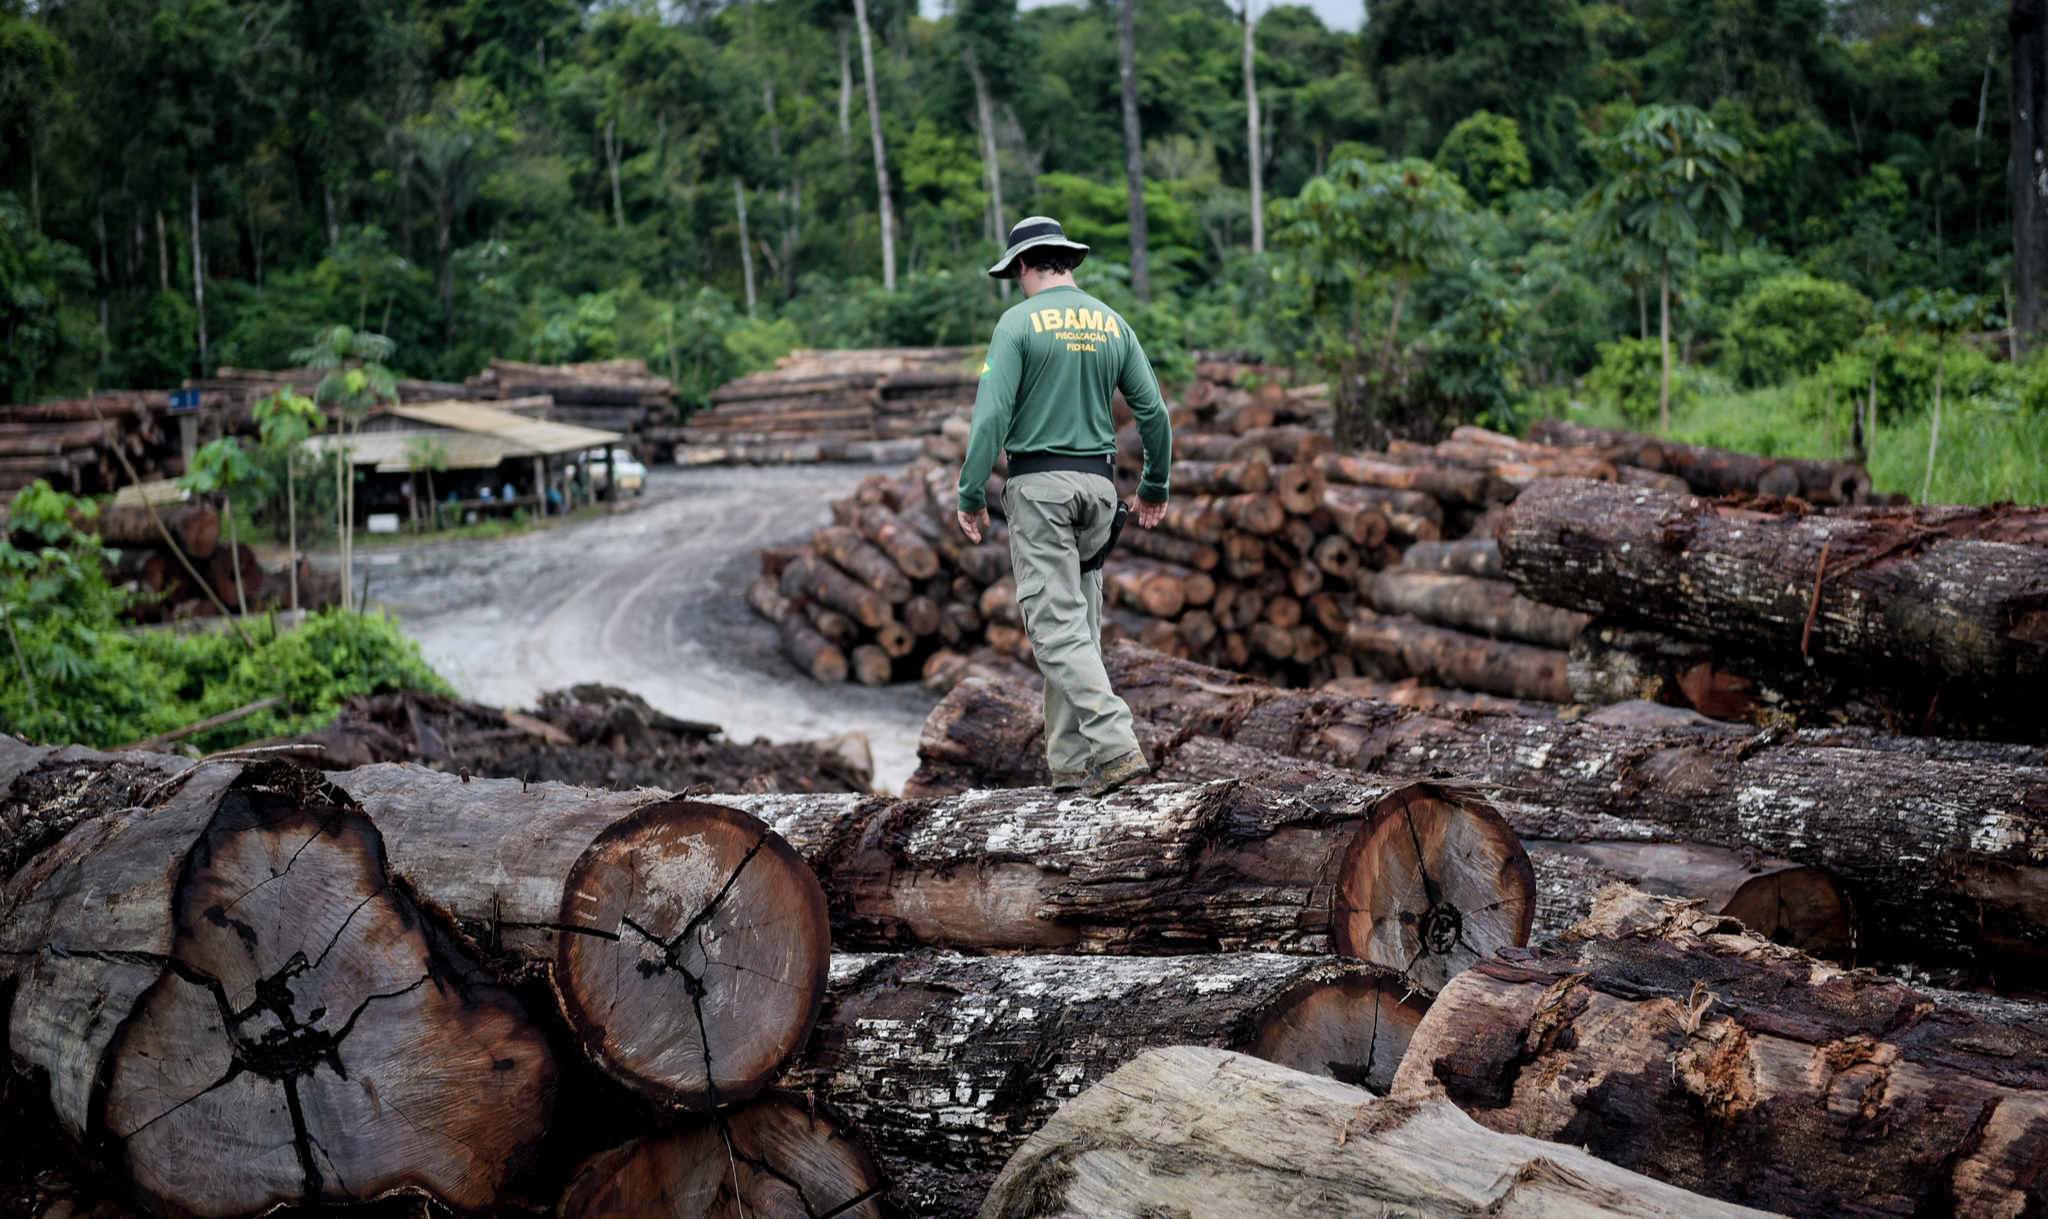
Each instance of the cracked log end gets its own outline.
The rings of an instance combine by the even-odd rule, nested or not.
[[[1483,800],[1427,783],[1415,783],[1383,797],[1346,852],[1335,898],[1333,937],[1336,952],[1398,969],[1416,989],[1434,994],[1452,977],[1503,947],[1527,944],[1535,913],[1535,877],[1526,853],[1510,825]]]
[[[578,1169],[558,1210],[563,1219],[840,1219],[882,1219],[881,1177],[863,1149],[832,1121],[785,1096],[772,1093],[690,1130],[647,1137],[595,1156]]]
[[[161,1216],[256,1216],[276,1206],[361,1202],[397,1191],[424,1192],[461,1214],[485,1213],[549,1126],[556,1066],[542,1036],[506,991],[481,981],[390,882],[380,836],[360,811],[328,802],[336,795],[309,772],[281,766],[257,769],[225,795],[181,867],[172,901],[175,932],[162,974],[143,994],[103,1058],[98,1138],[125,1170],[136,1198]]]
[[[564,888],[554,980],[565,1015],[593,1060],[628,1085],[662,1103],[700,1111],[745,1099],[762,1089],[806,1040],[823,1001],[830,953],[830,929],[824,893],[813,873],[787,843],[757,819],[725,806],[678,800],[641,809],[603,832],[577,861]]]
[[[1247,1052],[1258,1058],[1383,1093],[1388,1092],[1411,1039],[1431,1000],[1396,977],[1357,975],[1330,981],[1311,981],[1296,986],[1260,1015],[1258,1032]]]

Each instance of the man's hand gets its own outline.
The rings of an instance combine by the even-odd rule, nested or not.
[[[979,544],[982,540],[984,531],[989,527],[990,519],[989,511],[985,508],[971,514],[965,511],[956,511],[960,529],[973,542]]]
[[[1134,514],[1139,525],[1149,530],[1157,527],[1163,519],[1167,506],[1166,502],[1156,502],[1133,498]]]

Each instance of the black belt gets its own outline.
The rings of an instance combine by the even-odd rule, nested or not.
[[[1008,460],[1008,476],[1013,477],[1023,474],[1058,472],[1073,472],[1099,475],[1114,482],[1114,459],[1108,456],[1086,456],[1041,452],[1037,453],[1010,453]]]

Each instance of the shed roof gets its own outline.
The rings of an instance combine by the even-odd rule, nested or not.
[[[553,455],[603,447],[624,440],[622,433],[535,419],[474,402],[446,401],[395,405],[389,408],[392,415],[441,428],[497,437],[514,444],[529,455]]]
[[[509,459],[535,456],[533,452],[500,437],[443,429],[414,429],[410,430],[365,432],[351,436],[347,442],[353,465],[372,465],[379,473],[405,473],[413,469],[411,447],[415,441],[428,441],[438,448],[442,461],[439,467],[447,470],[492,469]],[[322,434],[305,441],[308,447],[325,457],[339,441],[332,434]]]

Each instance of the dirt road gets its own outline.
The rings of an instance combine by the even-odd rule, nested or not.
[[[897,791],[915,767],[916,734],[934,700],[917,685],[822,687],[802,676],[780,656],[773,627],[747,610],[741,593],[758,570],[756,548],[799,542],[830,519],[828,500],[850,493],[873,466],[812,466],[753,469],[652,469],[645,494],[631,511],[614,517],[493,541],[431,544],[368,555],[370,598],[398,614],[429,660],[464,696],[500,706],[530,706],[540,692],[587,681],[630,688],[670,715],[722,724],[733,739],[799,740],[864,730],[874,753],[877,786]]]

